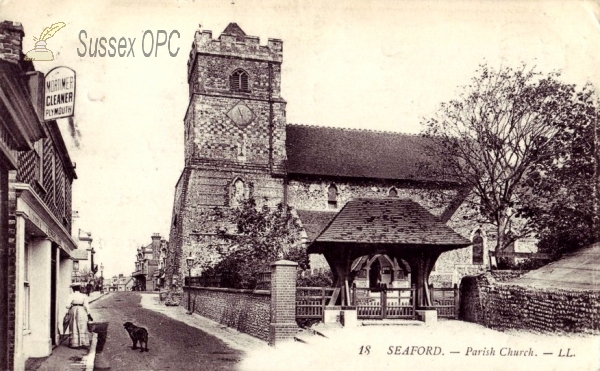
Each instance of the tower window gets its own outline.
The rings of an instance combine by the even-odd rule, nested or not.
[[[230,87],[232,91],[239,91],[248,92],[249,90],[248,77],[248,73],[243,70],[239,69],[231,73],[230,80]]]
[[[398,197],[398,193],[396,189],[395,188],[391,188],[388,192],[388,196],[391,197]]]
[[[328,189],[328,207],[332,209],[336,209],[337,207],[337,200],[338,192],[337,187],[333,184],[331,184]]]

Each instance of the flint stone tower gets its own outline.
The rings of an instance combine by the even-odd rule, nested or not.
[[[213,39],[211,30],[196,30],[188,62],[189,105],[184,120],[185,166],[176,187],[170,241],[172,248],[168,261],[167,283],[171,285],[181,269],[185,269],[185,259],[192,248],[211,243],[215,228],[221,220],[208,214],[216,207],[236,206],[242,198],[253,197],[273,205],[281,202],[283,195],[283,177],[285,173],[286,103],[281,96],[281,66],[283,57],[282,40],[268,39],[267,45],[260,45],[259,37],[249,36],[235,23],[230,23],[217,39]]]

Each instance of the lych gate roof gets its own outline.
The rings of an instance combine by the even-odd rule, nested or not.
[[[426,147],[430,140],[422,136],[397,133],[333,128],[301,125],[287,125],[286,132],[287,170],[289,174],[298,174],[381,179],[415,180],[420,181],[438,181],[443,179],[434,179],[419,170],[419,164],[430,162],[431,158],[426,153]]]
[[[318,243],[344,242],[351,243],[380,244],[452,246],[455,248],[466,247],[472,242],[461,236],[417,203],[408,199],[386,198],[384,199],[358,199],[349,201],[315,240],[313,244]]]

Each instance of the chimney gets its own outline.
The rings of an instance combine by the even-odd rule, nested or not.
[[[20,64],[23,56],[22,47],[22,40],[25,34],[23,27],[19,22],[3,21],[0,24],[0,59],[16,64]]]
[[[160,233],[154,233],[152,236],[152,247],[153,259],[157,259],[160,251],[160,244],[161,238]]]

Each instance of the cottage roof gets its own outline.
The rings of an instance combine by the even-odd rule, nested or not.
[[[349,201],[332,220],[309,247],[309,252],[315,252],[329,243],[346,243],[418,246],[422,247],[433,246],[458,248],[469,246],[471,242],[457,233],[417,203],[409,199],[390,198],[378,199],[368,199],[364,198]]]
[[[289,174],[296,174],[377,179],[425,181],[443,181],[423,174],[418,165],[431,162],[431,158],[425,152],[430,139],[417,135],[367,130],[359,130],[301,125],[287,125],[286,132],[287,170]]]

